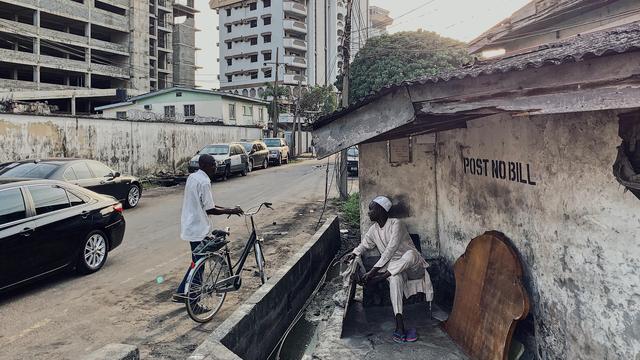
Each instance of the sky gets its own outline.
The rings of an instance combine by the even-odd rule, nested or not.
[[[378,6],[391,11],[391,17],[395,19],[393,24],[388,29],[389,33],[422,29],[436,32],[443,36],[449,37],[466,42],[470,41],[526,4],[530,0],[370,0],[370,5]],[[196,74],[196,83],[203,88],[209,89],[219,87],[217,76],[219,70],[217,41],[218,43],[218,17],[215,12],[208,7],[208,0],[195,0],[195,6],[200,12],[196,17],[196,25],[201,31],[196,34],[196,46],[201,49],[197,54],[196,63],[201,67]]]

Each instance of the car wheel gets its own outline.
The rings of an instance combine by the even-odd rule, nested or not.
[[[248,172],[252,172],[253,170],[254,165],[253,164],[253,160],[250,160],[248,164]]]
[[[137,206],[139,202],[141,196],[140,187],[134,184],[132,184],[127,194],[126,202],[125,204],[127,208],[133,208]]]
[[[87,235],[84,241],[83,241],[78,261],[77,270],[83,274],[89,274],[100,270],[106,261],[108,254],[108,243],[106,235],[101,231],[93,231]]]
[[[267,160],[266,157],[263,161],[262,167],[263,169],[267,169],[269,164],[268,158]]]
[[[247,164],[243,169],[241,173],[242,176],[247,176],[248,172],[249,172],[249,168],[250,164]]]

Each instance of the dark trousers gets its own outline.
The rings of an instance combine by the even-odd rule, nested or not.
[[[187,271],[177,290],[177,294],[185,294],[185,285],[191,270],[202,256],[193,254],[193,252],[200,243],[201,242],[190,242],[190,246],[192,254],[192,262]],[[201,273],[195,275],[194,282],[201,283]]]

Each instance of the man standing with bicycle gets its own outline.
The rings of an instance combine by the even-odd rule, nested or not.
[[[216,206],[214,202],[211,190],[211,179],[215,175],[216,165],[215,159],[210,154],[204,154],[199,157],[199,170],[193,173],[187,178],[181,216],[181,239],[189,242],[192,254],[192,260],[194,264],[201,257],[192,253],[196,248],[213,230],[208,215],[239,215],[243,214],[243,210],[239,207],[231,208],[227,208]],[[185,275],[176,292],[173,296],[173,301],[182,303],[186,301],[185,286],[191,267],[190,266]]]

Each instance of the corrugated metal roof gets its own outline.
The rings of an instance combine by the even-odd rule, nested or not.
[[[523,52],[485,61],[479,61],[455,70],[442,72],[434,76],[430,76],[388,85],[370,94],[347,107],[338,110],[319,119],[313,124],[313,128],[319,128],[346,114],[351,112],[403,86],[410,86],[441,83],[457,79],[474,78],[479,76],[518,71],[546,66],[563,64],[582,61],[590,58],[618,54],[640,50],[640,22],[636,22],[612,29],[580,35],[573,38],[545,45]]]

